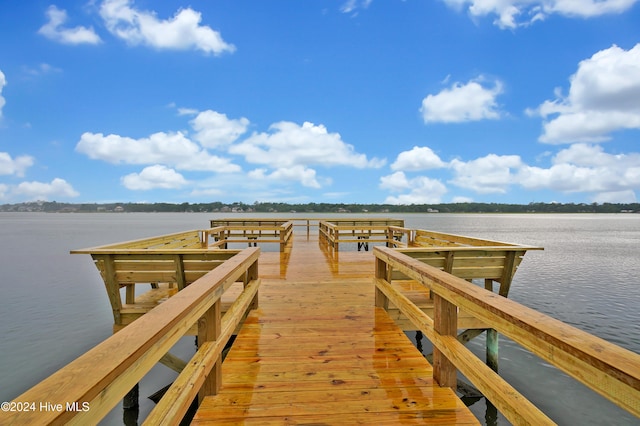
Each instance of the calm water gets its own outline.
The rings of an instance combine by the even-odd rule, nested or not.
[[[0,213],[0,240],[2,244],[0,260],[2,303],[0,312],[0,401],[10,400],[111,335],[112,317],[102,282],[88,255],[69,255],[70,250],[179,231],[206,228],[213,214],[26,214]],[[406,226],[544,247],[544,251],[529,251],[519,269],[511,289],[509,298],[640,354],[640,322],[637,315],[640,302],[640,215],[433,215],[392,215],[406,220]],[[502,336],[500,340],[500,374],[559,424],[576,425],[640,424],[640,420],[619,409]],[[160,365],[154,369],[153,378],[141,382],[141,417],[152,408],[146,397],[170,382],[176,376]],[[183,339],[176,351],[177,355],[193,353],[193,340]],[[122,425],[122,414],[118,408],[102,423]],[[473,351],[483,355],[485,342],[479,337],[470,345]],[[486,411],[484,402],[480,401],[470,407],[483,420]],[[509,424],[499,416],[496,424]]]

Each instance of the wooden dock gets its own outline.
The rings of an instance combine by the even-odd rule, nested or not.
[[[180,373],[145,420],[144,425],[179,424],[195,401],[198,405],[193,424],[475,424],[479,422],[456,395],[460,374],[513,424],[554,425],[554,421],[498,374],[498,335],[503,335],[640,419],[640,355],[622,348],[507,299],[511,282],[526,252],[540,248],[404,227],[403,222],[378,218],[324,220],[306,219],[230,219],[207,228],[72,251],[81,254],[90,254],[104,282],[114,321],[115,334],[11,401],[0,414],[0,424],[96,424],[125,398],[130,404],[138,383],[159,362]],[[184,335],[198,335],[198,349],[190,360],[180,360],[169,352]],[[403,332],[409,330],[420,331],[433,348],[431,365]],[[479,359],[464,345],[470,338],[486,331],[486,360]],[[293,232],[302,220],[307,232]],[[223,352],[233,342],[223,363]]]
[[[260,307],[249,315],[222,366],[222,387],[217,395],[205,397],[193,421],[195,425],[216,424],[478,424],[477,420],[451,389],[438,386],[432,378],[432,367],[384,310],[374,306],[375,287],[371,279],[374,269],[374,258],[371,252],[344,251],[335,256],[322,252],[317,236],[295,236],[288,253],[262,253],[259,263],[261,280]],[[289,262],[286,268],[281,268],[281,260]]]

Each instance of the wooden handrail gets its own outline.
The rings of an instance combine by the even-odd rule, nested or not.
[[[463,345],[454,343],[455,338],[447,334],[436,333],[433,322],[389,284],[392,268],[429,288],[439,298],[434,298],[436,312],[438,303],[449,303],[472,314],[499,332],[507,336],[551,364],[557,367],[624,409],[640,417],[640,355],[625,349],[510,300],[386,247],[375,247],[374,252],[376,259],[376,305],[386,306],[390,300],[422,331],[428,336],[438,351],[444,356],[444,363],[450,362],[475,384],[511,421],[520,422],[522,413],[531,413],[526,421],[539,421],[537,412],[522,409],[523,400],[520,394],[511,394],[506,382],[496,385],[497,377],[487,368],[478,369],[478,363],[470,363]],[[496,391],[495,386],[503,387],[502,391]]]
[[[438,246],[438,242],[449,242],[456,245],[465,246],[512,246],[513,244],[506,242],[497,241],[459,235],[419,229],[415,231],[415,239],[423,236],[435,241],[435,246]]]
[[[248,248],[237,254],[149,312],[18,397],[14,401],[30,401],[36,404],[42,402],[58,409],[0,413],[0,424],[92,424],[103,418],[146,373],[156,364],[193,324],[199,322],[199,336],[219,336],[206,339],[214,342],[203,346],[209,359],[219,360],[228,333],[224,332],[224,324],[229,327],[237,322],[251,304],[246,301],[254,302],[259,281],[257,277],[257,264],[260,248]],[[233,318],[227,316],[220,328],[220,299],[226,287],[237,281],[243,281],[247,293],[238,306],[230,311]],[[213,366],[201,369],[202,383],[217,379],[218,369],[207,377],[207,373]],[[213,389],[221,384],[213,383]]]
[[[205,377],[209,375],[229,339],[240,322],[241,318],[247,310],[260,285],[260,280],[252,280],[245,290],[231,306],[222,320],[220,335],[218,339],[201,344],[196,354],[175,380],[162,398],[144,421],[144,425],[172,424],[183,418],[204,382]]]
[[[195,240],[200,240],[200,230],[191,230],[154,237],[138,239],[129,241],[82,249],[74,250],[71,252],[74,254],[90,254],[97,251],[118,250],[123,248],[128,249],[149,249],[156,248],[165,250],[169,247],[158,247],[158,245],[165,243],[172,243],[180,240],[181,237],[189,237]]]
[[[351,220],[347,222],[354,222],[345,225],[340,222],[334,223],[330,221],[323,221],[319,222],[319,233],[320,237],[325,239],[336,251],[341,243],[362,243],[361,238],[365,238],[367,243],[384,243],[389,247],[406,247],[412,243],[413,230],[400,226],[385,224],[378,224],[384,220],[365,221]],[[398,234],[401,233],[406,236],[407,242],[403,243],[393,238],[394,233]]]
[[[203,231],[203,245],[210,248],[215,247],[221,247],[225,248],[230,243],[280,243],[280,251],[283,251],[293,232],[293,221],[265,221],[268,223],[260,223],[256,220],[256,224],[245,224],[243,220],[236,224],[233,220],[229,224],[221,225]],[[211,243],[208,241],[211,236],[215,237],[215,242]]]

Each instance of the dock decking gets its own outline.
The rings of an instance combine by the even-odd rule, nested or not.
[[[96,424],[125,397],[129,407],[137,400],[137,384],[159,362],[180,373],[144,421],[145,425],[180,423],[194,401],[200,402],[193,424],[463,424],[479,422],[454,394],[460,373],[512,424],[556,424],[498,373],[498,334],[503,335],[640,419],[640,356],[506,298],[511,281],[525,253],[538,248],[431,231],[409,229],[390,219],[316,221],[317,233],[309,232],[314,220],[304,218],[306,232],[293,234],[294,220],[236,220],[204,230],[195,230],[74,251],[91,256],[104,282],[113,312],[115,334],[11,401],[0,414],[0,424]],[[198,336],[198,351],[186,362],[168,353],[186,333]],[[433,346],[432,367],[404,334],[403,330],[418,330]],[[486,363],[470,351],[464,343],[486,330]],[[223,350],[238,335],[223,364]],[[279,245],[279,252],[270,252],[263,244]]]
[[[222,387],[217,395],[205,397],[193,421],[194,425],[223,424],[478,424],[477,420],[451,389],[439,386],[432,378],[432,367],[384,310],[374,306],[375,288],[371,278],[374,268],[374,258],[371,252],[345,251],[333,254],[323,251],[316,236],[296,236],[285,253],[262,252],[259,267],[262,283],[260,289],[260,307],[249,315],[222,366]]]

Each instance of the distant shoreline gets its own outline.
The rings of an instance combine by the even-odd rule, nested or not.
[[[305,213],[371,214],[412,213],[428,213],[432,214],[443,213],[640,213],[640,203],[588,203],[540,203],[518,204],[486,203],[454,203],[407,205],[327,203],[290,204],[286,203],[259,203],[247,204],[238,202],[234,203],[211,202],[207,203],[65,203],[42,201],[21,203],[0,205],[0,212],[41,212],[64,213],[115,213],[138,212],[158,213],[163,212],[186,213],[270,213],[290,214]]]

